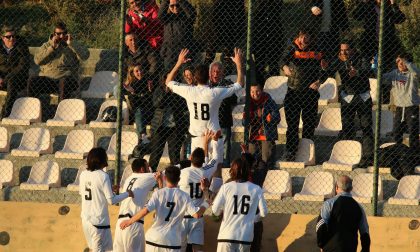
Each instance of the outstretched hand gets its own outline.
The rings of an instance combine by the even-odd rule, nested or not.
[[[237,48],[235,48],[234,51],[234,55],[231,59],[237,66],[242,64],[242,53],[241,49]]]
[[[180,65],[184,64],[192,60],[189,58],[187,58],[187,56],[189,52],[189,50],[185,48],[183,49],[182,49],[178,57],[178,59],[177,64]]]

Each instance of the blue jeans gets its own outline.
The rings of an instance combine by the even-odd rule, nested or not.
[[[223,140],[224,144],[224,148],[223,165],[225,167],[230,167],[230,162],[231,162],[230,158],[231,146],[231,135],[232,135],[231,131],[231,127],[226,127],[228,128],[221,128],[222,134],[224,138]]]
[[[134,118],[136,126],[136,129],[139,137],[141,137],[142,134],[146,134],[146,126],[150,121],[150,115],[151,113],[140,108],[137,108],[134,112]]]

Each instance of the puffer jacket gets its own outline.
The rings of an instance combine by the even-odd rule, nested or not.
[[[5,48],[0,44],[0,78],[8,80],[9,77],[19,75],[28,77],[28,73],[30,66],[30,55],[28,47],[24,41],[19,37],[17,37],[17,41],[14,47],[8,55]]]

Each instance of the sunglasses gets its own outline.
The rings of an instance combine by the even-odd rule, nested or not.
[[[66,32],[54,32],[54,34],[58,36],[65,35],[68,33]]]
[[[134,5],[139,3],[142,1],[140,0],[137,0],[129,2],[130,5]]]
[[[175,7],[179,8],[181,6],[178,4],[170,4],[169,7],[171,8],[175,8]]]
[[[5,35],[7,36],[2,36],[5,38],[9,40],[13,38],[17,38],[16,37],[15,35]]]

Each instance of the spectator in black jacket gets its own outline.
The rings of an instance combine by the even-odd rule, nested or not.
[[[352,181],[350,177],[344,175],[339,178],[336,185],[336,196],[324,202],[316,227],[317,239],[317,243],[323,252],[341,251],[352,252],[356,252],[358,243],[358,231],[360,234],[362,252],[370,252],[370,241],[369,228],[366,215],[361,205],[360,205],[353,199],[351,194],[352,186]]]
[[[160,54],[164,61],[164,66],[165,70],[170,70],[176,64],[181,49],[188,48],[190,52],[189,54],[192,60],[194,57],[194,52],[196,51],[195,44],[193,37],[193,26],[196,16],[196,12],[193,6],[186,0],[164,0],[161,5],[159,11],[159,18],[164,25],[164,36],[163,43]]]
[[[2,42],[0,48],[0,90],[7,90],[7,95],[2,113],[0,113],[0,118],[8,116],[10,114],[13,104],[17,97],[18,93],[26,87],[29,73],[30,61],[30,56],[28,47],[23,39],[17,35],[16,30],[12,27],[8,26],[4,26],[1,31]]]

